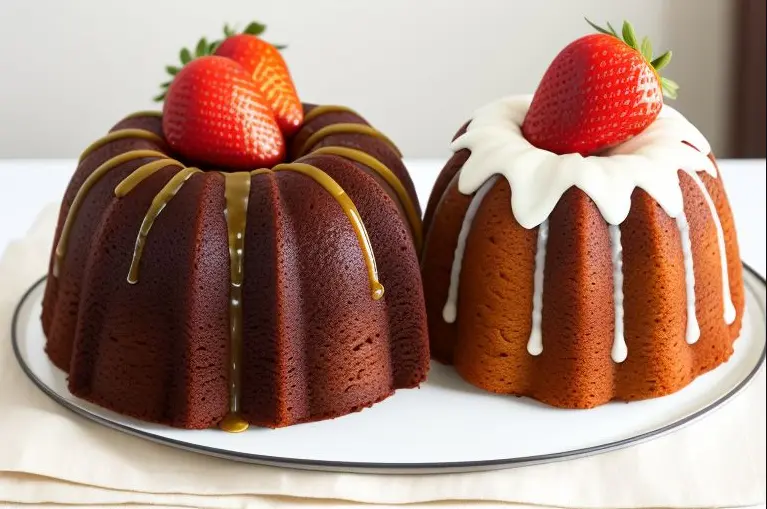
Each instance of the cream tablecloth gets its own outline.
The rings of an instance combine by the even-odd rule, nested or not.
[[[735,507],[765,503],[765,368],[741,395],[710,416],[675,433],[641,445],[593,457],[545,465],[481,473],[417,476],[393,476],[322,473],[239,464],[173,449],[102,427],[65,410],[39,391],[23,374],[12,353],[9,326],[13,310],[21,294],[45,272],[57,209],[51,205],[44,210],[25,239],[11,244],[0,261],[0,502],[36,504],[49,503],[83,505],[151,504],[178,507],[356,507],[359,503],[398,504],[449,503],[453,506],[485,506],[491,502],[513,502],[522,506],[588,507],[592,508]]]

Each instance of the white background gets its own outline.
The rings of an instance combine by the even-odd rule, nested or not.
[[[408,157],[444,157],[450,137],[478,106],[505,94],[532,93],[552,58],[568,43],[591,30],[582,19],[585,14],[599,24],[609,20],[617,27],[625,17],[633,22],[639,34],[650,35],[657,51],[672,48],[675,56],[665,74],[681,84],[680,99],[674,103],[708,137],[717,155],[726,155],[732,51],[732,9],[737,2],[724,0],[149,0],[0,0],[0,33],[4,42],[0,55],[0,157],[72,158],[126,113],[149,107],[164,78],[164,65],[175,62],[180,47],[195,44],[200,36],[217,36],[226,21],[242,25],[256,18],[268,24],[267,40],[291,45],[285,53],[303,101],[350,104],[395,140]]]

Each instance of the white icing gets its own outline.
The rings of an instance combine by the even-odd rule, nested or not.
[[[631,195],[635,188],[642,188],[673,218],[683,210],[683,200],[677,173],[679,169],[692,174],[701,169],[716,177],[714,165],[707,157],[711,146],[697,129],[672,108],[664,106],[658,118],[640,134],[598,156],[584,157],[578,154],[559,155],[533,146],[522,136],[521,125],[531,100],[530,96],[511,96],[489,104],[476,112],[465,133],[451,144],[453,150],[469,149],[471,154],[460,172],[458,188],[462,194],[473,194],[491,175],[502,174],[508,181],[512,190],[511,207],[516,220],[525,228],[533,228],[547,218],[565,191],[574,186],[578,187],[592,199],[609,224],[619,225],[628,215],[631,204]],[[681,143],[685,141],[698,149]]]
[[[692,251],[692,246],[690,238],[689,223],[683,210],[676,219],[680,234],[683,257],[683,262],[685,274],[686,300],[687,319],[686,330],[686,340],[688,344],[693,344],[698,341],[700,334],[700,330],[696,315],[695,278]]]
[[[611,257],[613,269],[614,325],[614,336],[611,354],[612,359],[617,363],[623,362],[627,357],[628,352],[624,334],[624,319],[623,266],[622,255],[621,232],[619,226],[615,225],[608,226],[611,245]]]
[[[732,301],[729,282],[729,277],[727,259],[724,237],[720,219],[714,203],[707,189],[702,181],[697,174],[692,173],[691,176],[701,191],[708,206],[716,229],[722,276],[722,290],[724,305],[724,320],[728,325],[733,323],[736,317],[736,311]]]
[[[527,351],[534,356],[540,355],[543,351],[542,334],[541,330],[542,316],[544,274],[548,236],[548,220],[544,220],[538,227],[538,231],[535,262],[533,300],[532,323],[531,331],[527,346]]]
[[[521,126],[533,96],[510,96],[491,103],[477,110],[465,132],[451,144],[453,152],[468,148],[470,155],[459,173],[458,190],[467,196],[476,193],[468,209],[461,228],[452,267],[448,298],[443,311],[444,320],[451,323],[456,320],[456,306],[461,266],[471,225],[480,203],[499,175],[505,177],[512,189],[511,212],[522,227],[530,229],[539,226],[534,281],[532,326],[527,348],[531,356],[542,353],[541,319],[545,257],[548,234],[548,217],[564,193],[573,186],[581,189],[595,204],[610,227],[614,290],[615,333],[611,356],[615,362],[622,362],[627,356],[624,331],[622,251],[619,226],[629,214],[633,190],[639,188],[648,193],[670,217],[675,218],[681,233],[687,295],[687,314],[686,341],[692,345],[700,335],[695,310],[695,281],[689,232],[678,175],[680,170],[689,174],[703,192],[716,227],[721,259],[725,322],[731,324],[737,315],[730,294],[726,251],[720,219],[710,196],[696,172],[704,171],[716,179],[716,168],[709,158],[710,146],[704,136],[676,110],[664,104],[657,119],[641,133],[597,156],[560,155],[535,147],[523,137]]]
[[[466,212],[457,241],[451,272],[447,301],[443,309],[443,319],[448,323],[454,323],[457,317],[457,302],[461,268],[468,237],[472,223],[484,198],[496,182],[497,178],[493,176],[483,184],[473,198]]]

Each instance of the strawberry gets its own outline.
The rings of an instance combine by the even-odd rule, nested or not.
[[[167,90],[164,103],[162,121],[164,134],[170,147],[193,163],[210,165],[224,169],[238,169],[245,170],[272,166],[282,161],[285,155],[285,141],[259,88],[250,78],[250,74],[234,61],[220,56],[203,56],[190,62],[179,71]]]
[[[180,57],[183,66],[197,58],[210,55],[225,57],[235,61],[243,67],[258,87],[264,97],[284,135],[289,136],[295,133],[300,127],[303,121],[303,109],[287,66],[280,53],[285,46],[271,44],[260,37],[266,29],[265,25],[255,22],[248,25],[242,33],[238,33],[227,25],[224,29],[224,40],[208,42],[205,38],[201,39],[193,52],[186,48],[181,50]],[[184,67],[167,66],[167,70],[173,77]],[[161,102],[166,94],[162,93],[154,99]],[[171,82],[166,82],[161,86],[166,90]]]
[[[296,91],[286,64],[277,48],[252,33],[244,33],[229,37],[222,42],[215,51],[216,55],[227,57],[239,63],[251,74],[252,78],[265,96],[283,132],[287,136],[294,134],[301,126],[303,119],[303,108]]]
[[[621,38],[608,22],[608,29],[603,29],[586,20],[598,33],[584,36],[567,45],[553,60],[539,84],[523,122],[522,131],[526,139],[535,146],[559,154],[578,153],[584,156],[596,154],[610,147],[621,143],[642,131],[656,119],[663,105],[663,95],[675,99],[678,86],[673,82],[659,76],[658,71],[667,65],[672,57],[670,51],[653,59],[651,44],[645,36],[640,46],[630,23],[624,21]]]

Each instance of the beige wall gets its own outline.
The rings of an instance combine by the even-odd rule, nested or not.
[[[164,79],[164,64],[174,62],[180,46],[193,44],[200,35],[216,36],[225,21],[244,23],[255,17],[269,24],[268,39],[290,44],[286,54],[303,100],[314,102],[340,102],[357,108],[375,124],[389,133],[410,157],[445,156],[450,137],[478,105],[508,93],[531,93],[551,59],[565,44],[588,31],[583,14],[597,21],[631,19],[640,33],[650,35],[657,49],[672,47],[676,55],[666,74],[681,83],[681,97],[675,103],[709,138],[718,154],[725,152],[729,67],[731,2],[727,0],[523,0],[308,0],[304,1],[210,0],[0,0],[0,30],[4,46],[0,54],[0,157],[72,157],[126,112],[153,106],[150,100]]]

